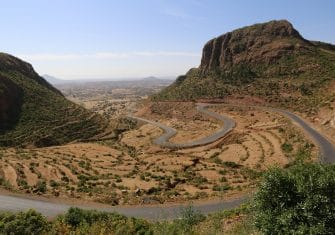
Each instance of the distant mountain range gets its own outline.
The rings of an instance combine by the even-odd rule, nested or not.
[[[122,81],[128,82],[132,81],[134,82],[138,81],[151,82],[158,82],[164,80],[170,81],[176,79],[173,77],[164,77],[158,78],[153,76],[142,78],[130,78],[110,79],[84,79],[68,80],[57,78],[53,76],[45,74],[41,76],[51,84],[56,85],[66,84],[73,83],[82,83],[101,82],[124,82]]]
[[[55,85],[58,84],[62,84],[72,82],[72,81],[60,79],[46,74],[47,75],[43,75],[41,76],[51,84]]]

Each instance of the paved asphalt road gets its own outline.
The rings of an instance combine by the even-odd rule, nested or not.
[[[29,199],[25,199],[20,197],[0,195],[0,210],[7,211],[18,211],[25,210],[32,208],[50,217],[60,214],[66,211],[71,205]],[[159,219],[163,219],[178,218],[180,213],[180,209],[186,205],[164,206],[149,206],[127,207],[110,207],[103,205],[104,206],[90,207],[80,206],[81,208],[88,209],[94,209],[106,211],[115,211],[125,215],[156,220]],[[301,126],[303,130],[313,138],[320,149],[322,156],[322,162],[327,163],[335,163],[335,149],[334,145],[300,118],[294,114],[287,111],[276,109],[269,109],[271,110],[283,114]],[[194,205],[195,209],[199,210],[205,214],[225,209],[230,209],[238,206],[247,200],[251,196],[246,196],[230,201],[210,202],[206,204],[198,205]],[[220,120],[226,125],[228,124],[231,128],[236,124],[230,119],[205,109],[206,104],[199,104],[197,107],[200,112],[203,112]],[[143,119],[141,120],[160,127],[167,132],[161,140],[165,142],[175,134],[175,130],[164,125]],[[217,137],[216,134],[223,130],[222,129],[211,137],[214,139]],[[204,140],[212,140],[207,137]],[[229,132],[229,128],[225,131]]]
[[[126,207],[113,207],[104,205],[90,206],[75,206],[85,209],[94,209],[102,211],[113,212],[117,212],[127,216],[143,218],[151,220],[156,220],[171,219],[178,218],[182,209],[189,205],[187,204],[182,205],[160,206],[148,206]],[[54,217],[58,215],[66,212],[72,205],[68,204],[64,204],[44,201],[13,196],[4,195],[0,195],[0,210],[5,211],[11,211],[16,212],[21,211],[25,211],[31,208],[35,209],[44,215],[50,217]],[[247,196],[242,198],[226,201],[211,202],[207,204],[197,205],[192,205],[195,209],[205,214],[215,211],[226,209],[231,209],[236,207],[246,201],[248,197]]]
[[[165,133],[154,140],[154,144],[173,149],[184,148],[194,147],[208,144],[214,142],[219,139],[223,137],[231,131],[235,126],[235,121],[230,118],[208,110],[205,108],[211,105],[208,104],[200,103],[197,106],[197,110],[219,120],[224,123],[223,127],[213,134],[209,136],[196,140],[185,143],[177,143],[179,144],[169,142],[169,139],[173,137],[177,132],[174,128],[172,128],[160,123],[151,121],[146,119],[133,116],[129,116],[130,118],[145,122],[156,126],[162,129]]]
[[[289,118],[294,122],[298,124],[309,136],[313,138],[314,141],[319,147],[321,155],[320,158],[320,162],[328,164],[332,164],[335,163],[335,146],[326,138],[316,130],[311,127],[303,120],[298,116],[288,111],[277,109],[273,109],[269,109],[272,110],[282,114]]]

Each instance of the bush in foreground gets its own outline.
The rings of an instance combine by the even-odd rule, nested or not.
[[[0,234],[14,234],[27,235],[36,234],[34,235],[42,234],[49,229],[49,224],[45,217],[38,213],[33,210],[30,210],[26,212],[20,212],[16,214],[12,213],[0,213]]]
[[[68,232],[74,231],[80,234],[146,234],[152,234],[151,224],[143,219],[129,218],[120,214],[116,213],[102,212],[94,210],[85,210],[77,208],[70,208],[66,214],[58,218],[58,223],[54,223],[54,230],[59,230],[60,227],[67,227],[69,231]]]
[[[335,166],[330,165],[312,164],[301,164],[290,168],[286,170],[275,168],[266,173],[264,181],[255,197],[255,224],[264,234],[335,234]]]
[[[60,216],[49,222],[47,220],[44,216],[37,212],[30,210],[26,212],[12,213],[0,213],[0,234],[23,235],[33,234],[37,235],[42,234],[100,234],[136,234],[140,235],[167,234],[204,234],[202,233],[197,233],[197,226],[207,218],[190,206],[180,210],[180,218],[172,221],[149,222],[143,219],[131,218],[116,213],[104,212],[93,210],[85,210],[77,208],[70,208],[65,214]]]

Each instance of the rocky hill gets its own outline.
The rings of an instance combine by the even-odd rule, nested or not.
[[[191,69],[186,75],[178,77],[174,83],[153,98],[155,100],[187,100],[223,98],[234,96],[250,96],[257,97],[264,102],[287,107],[301,108],[303,110],[316,108],[324,104],[335,96],[332,92],[327,92],[327,97],[324,97],[324,90],[334,82],[335,74],[335,47],[330,44],[319,42],[309,41],[303,38],[295,28],[285,20],[257,24],[232,31],[213,39],[206,43],[204,47],[200,67]]]
[[[211,40],[204,46],[200,68],[203,72],[207,72],[217,68],[228,69],[235,65],[244,64],[251,64],[260,63],[269,65],[277,60],[281,57],[287,55],[304,51],[310,46],[309,42],[303,39],[301,35],[297,32],[289,22],[285,21],[272,21],[268,23],[255,25],[230,32]]]
[[[19,59],[7,54],[0,53],[0,146],[25,146],[29,145],[36,146],[45,146],[62,144],[77,140],[87,140],[93,138],[98,138],[108,133],[105,129],[108,129],[108,122],[102,118],[69,101],[54,87],[36,73],[31,65]]]

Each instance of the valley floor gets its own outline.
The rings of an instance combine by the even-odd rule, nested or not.
[[[26,194],[41,195],[51,198],[93,201],[114,205],[135,205],[186,202],[191,200],[202,201],[236,198],[254,190],[263,171],[273,166],[284,167],[294,163],[299,157],[308,160],[317,158],[317,150],[311,142],[305,138],[299,127],[292,124],[287,118],[275,113],[259,109],[218,105],[210,108],[210,110],[231,117],[236,123],[236,127],[227,137],[205,146],[176,150],[167,149],[153,144],[152,140],[162,134],[162,130],[149,124],[143,124],[120,134],[118,141],[112,141],[85,143],[74,143],[62,146],[43,148],[21,149],[9,148],[0,150],[0,182],[5,189]],[[147,104],[137,111],[136,115],[165,124],[174,128],[179,132],[172,138],[170,142],[180,143],[208,136],[220,128],[224,123],[196,111],[194,103],[163,102]]]

